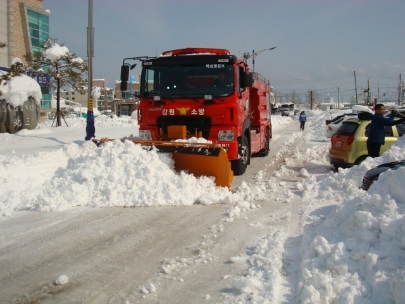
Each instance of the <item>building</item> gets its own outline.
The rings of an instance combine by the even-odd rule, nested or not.
[[[0,0],[0,43],[4,43],[7,45],[3,48],[0,48],[0,69],[5,70],[9,67],[12,60],[17,57],[21,59],[26,64],[24,57],[25,53],[32,53],[44,50],[41,47],[49,37],[49,12],[42,9],[43,0]],[[50,108],[51,104],[51,95],[43,90],[43,97],[41,103],[41,108]]]
[[[328,95],[328,96],[324,98],[324,102],[322,103],[327,104],[333,104],[334,102],[334,97]]]
[[[359,104],[361,105],[365,105],[367,100],[367,96],[364,94],[357,94],[357,98],[356,100],[356,96],[352,96],[350,99],[350,104],[353,105]]]
[[[324,102],[319,104],[319,109],[323,111],[328,111],[333,108],[335,107],[334,101],[334,97],[328,95],[328,96],[324,98]]]
[[[112,112],[119,116],[122,115],[131,115],[132,112],[137,110],[139,103],[140,86],[139,82],[128,82],[126,91],[121,91],[120,87],[121,83],[119,80],[115,84],[115,97],[112,103]]]
[[[96,100],[93,101],[93,106],[101,112],[106,111],[113,111],[112,107],[114,98],[114,92],[112,88],[106,88],[104,79],[96,79],[92,81],[93,87],[100,88],[100,97]],[[60,97],[65,100],[74,104],[82,107],[87,108],[88,98],[88,91],[86,87],[83,94],[73,89],[65,89],[60,92]]]
[[[8,67],[13,58],[17,57],[24,61],[23,55],[30,52],[42,51],[40,46],[44,44],[49,37],[49,12],[42,10],[42,0],[6,0],[0,2],[0,42],[7,43],[6,47],[0,50],[0,66],[4,67]]]

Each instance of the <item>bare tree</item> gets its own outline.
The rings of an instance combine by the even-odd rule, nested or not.
[[[29,64],[30,66],[28,70],[33,75],[46,75],[49,79],[49,84],[50,88],[55,89],[57,95],[56,126],[61,126],[61,119],[62,113],[60,107],[60,92],[62,87],[67,86],[71,86],[83,94],[87,79],[83,79],[82,74],[88,70],[87,63],[80,58],[74,53],[70,53],[63,45],[58,45],[55,40],[48,40],[44,46],[47,50],[44,52],[36,52],[33,54],[29,53],[24,56]],[[61,55],[54,56],[59,52],[53,52],[54,48],[62,49]]]
[[[289,96],[290,98],[290,102],[288,102],[294,104],[294,108],[295,107],[301,104],[302,104],[302,98],[294,91],[292,91]]]

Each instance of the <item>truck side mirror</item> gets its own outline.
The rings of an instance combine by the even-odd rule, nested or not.
[[[243,76],[243,87],[252,87],[253,85],[253,74],[251,73],[244,73]]]
[[[127,91],[127,85],[129,77],[129,74],[130,66],[126,65],[122,65],[124,66],[121,66],[121,76],[120,80],[121,80],[120,90],[123,91]]]

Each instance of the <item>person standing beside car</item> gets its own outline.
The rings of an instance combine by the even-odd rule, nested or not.
[[[300,124],[300,129],[303,130],[304,130],[306,120],[306,116],[305,111],[302,111],[300,114],[299,118]]]
[[[385,144],[385,126],[391,126],[399,124],[405,121],[405,117],[398,120],[394,121],[395,115],[395,111],[392,111],[390,118],[383,117],[385,110],[385,106],[382,104],[377,104],[375,107],[375,114],[372,119],[370,124],[369,133],[367,141],[367,145],[368,155],[371,157],[379,157],[380,151],[381,146]]]

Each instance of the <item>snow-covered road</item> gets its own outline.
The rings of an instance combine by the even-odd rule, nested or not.
[[[392,200],[401,205],[402,188],[392,191],[393,199],[387,194],[376,195],[385,191],[379,188],[371,196],[357,188],[366,170],[380,162],[402,157],[404,142],[381,159],[369,160],[357,168],[333,173],[327,159],[329,141],[323,137],[325,115],[317,112],[312,114],[304,132],[299,131],[298,122],[286,117],[274,117],[274,132],[270,155],[253,159],[246,173],[234,179],[231,192],[217,187],[207,178],[198,179],[185,175],[174,175],[169,160],[149,152],[145,155],[131,144],[113,143],[102,150],[84,144],[82,122],[70,122],[70,127],[56,129],[43,126],[37,130],[1,135],[0,156],[0,212],[0,296],[2,303],[283,303],[323,303],[322,299],[338,299],[340,304],[357,297],[372,303],[401,303],[402,262],[401,233],[395,237],[395,231],[401,231],[403,208],[394,209]],[[126,135],[137,126],[128,124],[109,126],[100,123],[97,129],[99,136]],[[385,248],[392,248],[392,255],[375,247],[380,241],[374,234],[380,218],[384,221],[380,233]],[[370,199],[377,210],[350,212],[353,201],[365,206]],[[350,250],[344,251],[344,247],[370,249],[370,254],[354,253]],[[379,257],[397,270],[390,273],[384,263],[378,264]],[[348,214],[342,216],[337,210],[341,203]],[[336,235],[335,230],[344,228],[345,236]],[[389,205],[389,214],[379,210]],[[359,260],[359,267],[353,264],[354,258]],[[385,296],[377,296],[373,289]]]
[[[239,205],[219,204],[169,207],[127,208],[118,207],[108,208],[85,208],[69,209],[62,212],[29,212],[0,223],[2,233],[0,286],[2,290],[2,298],[17,302],[27,299],[44,303],[113,303],[128,302],[195,303],[205,302],[215,303],[233,299],[240,292],[231,285],[233,279],[243,275],[246,266],[241,257],[261,238],[269,233],[288,226],[289,236],[298,238],[300,201],[286,203],[277,192],[273,191],[273,196],[240,201]],[[243,193],[249,196],[258,194],[249,193],[250,183],[259,184],[267,179],[280,167],[304,134],[296,134],[298,125],[287,122],[283,126],[283,134],[276,134],[271,144],[271,151],[268,157],[252,158],[252,163],[245,175],[234,178],[233,188],[246,187]],[[56,285],[52,284],[61,275],[67,275],[70,284]],[[278,191],[285,192],[290,185],[286,182]],[[64,139],[55,137],[53,141],[67,144]],[[18,149],[16,153],[22,154],[23,149]],[[295,135],[296,139],[285,143]],[[296,241],[293,247],[300,246]],[[19,143],[25,142],[23,137]],[[295,289],[294,282],[290,285]]]

